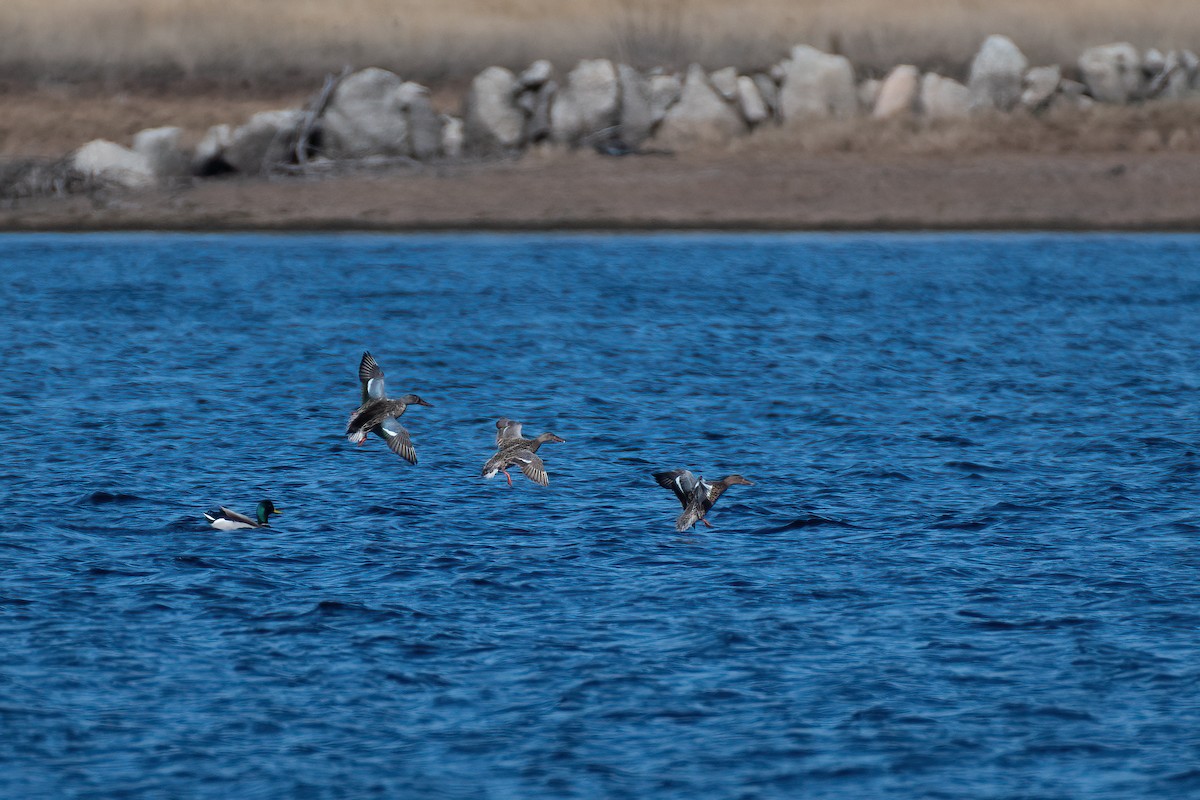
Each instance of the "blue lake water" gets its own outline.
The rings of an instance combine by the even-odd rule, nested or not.
[[[645,798],[1197,798],[1200,789],[1200,238],[1192,236],[957,235],[49,236],[0,237],[0,406],[5,452],[0,471],[0,796],[7,798]],[[357,363],[364,348],[379,358],[393,395],[414,391],[435,405],[405,414],[421,463],[410,468],[376,439],[357,449],[341,435],[358,398]],[[552,485],[480,479],[500,414],[567,439],[542,448]],[[648,473],[680,465],[714,478],[740,471],[756,485],[732,487],[710,514],[715,529],[676,534],[677,503]],[[268,531],[218,532],[201,515],[218,503],[248,512],[266,495],[285,511]]]

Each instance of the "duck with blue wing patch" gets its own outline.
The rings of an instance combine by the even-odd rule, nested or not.
[[[704,518],[720,496],[732,485],[754,485],[740,475],[729,475],[717,482],[708,482],[684,468],[652,474],[659,485],[673,492],[685,510],[676,520],[676,530],[681,532],[693,527],[697,522],[701,522],[708,528],[714,527]]]
[[[397,400],[387,398],[383,371],[369,352],[364,352],[358,370],[361,387],[361,405],[351,416],[346,429],[346,438],[360,446],[365,442],[367,434],[374,433],[384,439],[391,450],[412,464],[417,464],[417,456],[408,432],[398,421],[409,405],[433,406],[414,394],[407,394]]]

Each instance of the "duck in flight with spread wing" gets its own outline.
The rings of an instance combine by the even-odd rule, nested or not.
[[[732,485],[754,485],[750,481],[737,474],[727,476],[716,482],[705,481],[702,476],[698,478],[690,471],[685,469],[677,469],[670,471],[654,473],[653,476],[659,485],[672,491],[682,504],[684,511],[676,520],[676,530],[681,532],[693,527],[698,522],[702,522],[707,527],[713,527],[704,517],[723,493]]]
[[[512,479],[507,469],[516,465],[529,479],[542,486],[548,486],[549,478],[542,459],[536,453],[544,442],[556,442],[561,443],[565,440],[552,433],[544,433],[533,439],[527,439],[522,437],[522,424],[503,417],[496,422],[496,441],[497,451],[485,464],[482,471],[483,478],[491,479],[499,472],[505,474],[509,486],[512,486]]]
[[[362,388],[361,406],[351,415],[345,434],[350,442],[362,445],[368,433],[375,433],[385,440],[391,450],[412,464],[417,464],[417,457],[409,433],[398,421],[409,405],[433,406],[414,394],[407,394],[398,399],[388,399],[385,389],[384,373],[369,352],[364,352],[359,367],[359,377]]]

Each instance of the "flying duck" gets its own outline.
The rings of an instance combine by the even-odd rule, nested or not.
[[[213,527],[220,530],[231,530],[269,527],[269,516],[273,514],[281,514],[270,499],[264,499],[257,504],[256,511],[256,518],[251,518],[225,507],[205,512],[204,516]]]
[[[497,432],[496,437],[497,452],[485,464],[481,472],[484,478],[491,479],[499,472],[505,474],[509,486],[513,486],[511,476],[507,471],[509,467],[518,466],[527,478],[542,486],[548,486],[549,478],[541,458],[536,454],[541,445],[546,442],[557,442],[562,444],[565,440],[552,433],[544,433],[533,439],[521,438],[522,424],[502,417],[496,423]]]
[[[398,399],[389,399],[386,395],[383,371],[369,352],[364,352],[359,367],[359,378],[362,389],[361,405],[350,417],[346,430],[347,440],[360,446],[365,442],[367,434],[374,432],[386,441],[389,448],[411,464],[417,464],[417,457],[408,432],[398,421],[409,405],[433,406],[414,394],[407,394]]]
[[[676,520],[676,530],[681,532],[693,527],[698,521],[710,528],[714,527],[704,517],[723,493],[732,485],[753,485],[752,482],[736,474],[727,476],[716,482],[706,482],[703,477],[697,478],[691,471],[684,469],[677,469],[670,471],[654,473],[653,476],[659,485],[672,491],[682,504],[684,511]]]

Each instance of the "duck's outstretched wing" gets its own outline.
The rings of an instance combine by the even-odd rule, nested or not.
[[[529,449],[522,449],[514,452],[512,456],[513,461],[530,480],[544,487],[549,485],[549,478],[541,458]]]
[[[506,440],[522,438],[522,432],[523,424],[509,419],[505,417],[501,417],[496,423],[497,432],[496,435],[496,445],[499,446]]]
[[[370,353],[364,351],[358,373],[362,388],[362,405],[370,399],[383,399],[386,395],[385,390],[384,373]]]
[[[417,456],[408,431],[393,417],[385,417],[379,430],[379,435],[385,439],[389,448],[395,453],[413,465],[417,464]]]
[[[659,485],[673,492],[683,507],[687,508],[698,483],[696,477],[690,470],[682,469],[677,469],[671,471],[654,473],[653,477]]]

